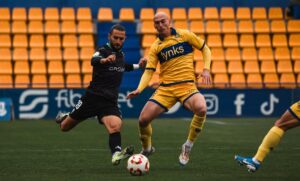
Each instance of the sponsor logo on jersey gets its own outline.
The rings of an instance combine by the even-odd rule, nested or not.
[[[180,56],[185,55],[192,52],[193,50],[192,46],[187,42],[183,42],[176,44],[172,46],[162,49],[158,54],[158,56],[160,63],[164,63],[164,62],[169,60]]]
[[[109,67],[109,71],[111,71],[124,72],[125,70],[125,68],[123,67]]]

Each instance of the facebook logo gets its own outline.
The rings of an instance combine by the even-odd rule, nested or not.
[[[244,98],[245,98],[245,94],[238,94],[236,97],[235,102],[234,100],[234,104],[236,108],[236,115],[240,116],[241,114],[242,116],[242,107],[245,103]]]

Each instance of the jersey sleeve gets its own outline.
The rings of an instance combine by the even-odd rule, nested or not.
[[[129,64],[125,63],[125,71],[127,72],[135,70],[134,69],[133,64]]]
[[[194,33],[189,31],[184,31],[183,33],[184,37],[188,43],[192,45],[194,47],[200,50],[202,50],[203,49],[205,45],[205,41],[198,36]]]
[[[156,67],[158,63],[158,58],[156,52],[157,48],[157,44],[154,42],[151,47],[149,52],[148,59],[146,66],[145,70],[146,69],[147,70],[151,70],[155,71],[156,69]]]
[[[99,50],[96,50],[92,57],[91,61],[91,65],[94,66],[96,66],[100,64],[100,60],[103,58],[105,58],[104,53],[103,55],[103,51],[100,50],[102,49],[97,49]]]

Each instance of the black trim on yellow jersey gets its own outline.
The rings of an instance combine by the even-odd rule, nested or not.
[[[180,81],[166,84],[165,83],[161,83],[160,86],[170,86],[178,84],[190,82],[195,82],[192,80],[182,80],[184,81]]]
[[[289,108],[288,110],[299,122],[300,120],[300,118],[295,114],[291,108]]]
[[[206,43],[205,40],[202,46],[199,50],[200,50],[201,52],[204,47]]]
[[[190,95],[185,99],[184,100],[182,104],[184,105],[185,102],[194,95],[198,93],[201,93],[199,92],[195,92]]]
[[[176,35],[177,33],[175,29],[171,27],[170,30],[171,28],[171,35]],[[164,37],[159,34],[158,37],[162,42],[164,39]]]
[[[166,111],[164,112],[168,112],[168,108],[164,106],[160,103],[157,101],[153,99],[151,99],[147,100],[155,103],[161,107]]]
[[[146,68],[144,69],[149,70],[156,71],[156,69],[154,68]]]

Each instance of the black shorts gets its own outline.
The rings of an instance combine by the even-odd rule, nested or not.
[[[101,96],[99,96],[86,92],[86,94],[80,98],[80,99],[73,109],[70,113],[69,116],[77,121],[82,121],[88,118],[97,116],[100,123],[102,123],[101,120],[104,116],[113,115],[120,117],[122,120],[122,116],[120,111],[116,102],[111,101]]]

